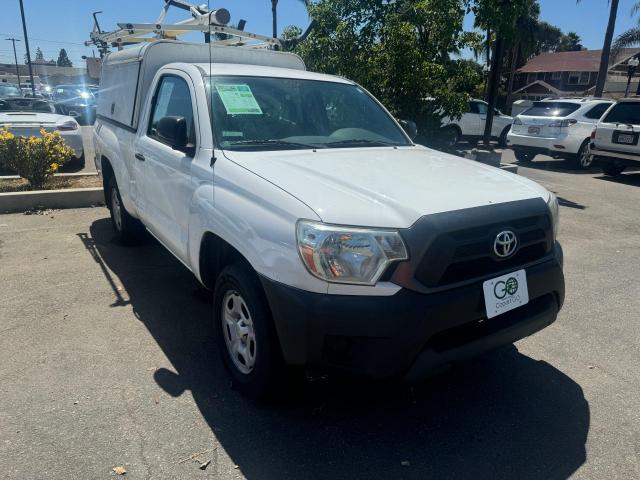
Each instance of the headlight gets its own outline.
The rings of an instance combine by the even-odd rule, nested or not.
[[[559,224],[559,206],[557,197],[554,193],[550,192],[550,196],[548,202],[547,202],[550,210],[552,221],[553,235],[554,241],[557,237]]]
[[[299,252],[306,267],[313,275],[328,282],[353,284],[374,285],[391,262],[408,259],[407,251],[402,239],[397,231],[342,227],[307,221],[298,221],[296,234]]]

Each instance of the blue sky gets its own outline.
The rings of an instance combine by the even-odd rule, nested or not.
[[[82,55],[90,55],[92,50],[82,45],[92,27],[91,12],[101,9],[104,13],[100,16],[103,28],[113,29],[116,22],[154,22],[163,4],[160,0],[55,0],[24,0],[31,47],[33,53],[39,45],[47,58],[57,58],[59,49],[65,47],[72,61],[79,63]],[[575,0],[540,0],[542,19],[560,27],[566,32],[575,31],[582,37],[584,46],[591,49],[601,48],[608,15],[608,0],[584,0],[577,6]],[[270,0],[228,0],[224,1],[211,1],[212,7],[225,7],[231,11],[233,22],[242,18],[247,20],[247,30],[269,35],[271,29]],[[0,20],[0,39],[9,36],[22,37],[18,0],[0,0],[2,4]],[[302,3],[298,0],[279,0],[279,27],[293,24],[305,27],[308,23],[308,18]],[[616,32],[620,32],[636,24],[637,18],[631,18],[630,11],[636,0],[621,0]],[[10,42],[2,41],[0,45],[0,62],[13,62],[13,53]],[[24,52],[24,42],[17,44],[19,58],[21,62]],[[169,20],[182,19],[185,12],[177,11]],[[467,18],[466,27],[472,28],[473,18]]]

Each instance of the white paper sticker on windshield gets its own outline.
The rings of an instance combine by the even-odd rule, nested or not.
[[[226,84],[217,84],[215,87],[228,114],[235,114],[242,115],[261,114],[263,113],[254,96],[249,86],[245,84],[238,84],[234,85]]]

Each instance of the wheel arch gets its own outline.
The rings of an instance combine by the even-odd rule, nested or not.
[[[245,256],[228,242],[211,231],[205,231],[201,239],[200,243],[198,263],[199,277],[202,284],[210,290],[214,289],[216,280],[220,272],[227,266],[236,263],[242,263],[248,266],[251,270],[255,272],[255,270]]]

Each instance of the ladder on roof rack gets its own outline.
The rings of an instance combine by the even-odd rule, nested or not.
[[[219,45],[238,46],[252,48],[266,48],[279,49],[286,45],[291,45],[291,41],[287,42],[274,38],[244,31],[245,20],[241,20],[237,29],[227,26],[231,18],[228,10],[223,8],[210,11],[205,5],[196,6],[181,0],[164,0],[164,5],[158,18],[155,23],[118,23],[118,29],[111,32],[106,32],[101,29],[96,16],[99,12],[93,12],[94,26],[90,36],[90,40],[85,42],[85,46],[96,45],[102,58],[108,52],[111,47],[121,50],[124,46],[152,42],[164,39],[177,39],[177,37],[194,31],[203,33],[205,42]],[[191,18],[172,24],[163,23],[170,6],[191,12]],[[311,26],[299,40],[306,38],[314,23],[313,21]],[[145,36],[150,34],[154,36]]]

